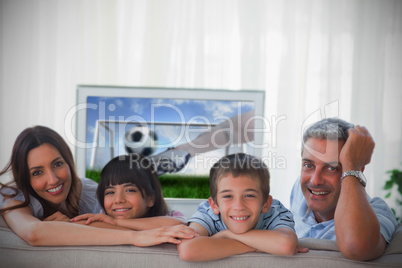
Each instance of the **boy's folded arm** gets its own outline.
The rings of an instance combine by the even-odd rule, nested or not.
[[[288,256],[293,255],[295,251],[297,244],[298,240],[296,235],[294,231],[286,227],[282,227],[274,230],[251,230],[245,233],[241,234],[236,234],[231,232],[227,232],[226,236],[229,238],[235,239],[245,244],[258,250],[259,251],[277,255]]]
[[[220,259],[234,255],[240,254],[257,250],[244,244],[236,240],[231,239],[221,238],[209,237],[208,231],[201,225],[197,223],[191,223],[190,226],[200,235],[192,239],[183,239],[181,243],[178,245],[178,249],[179,255],[182,260],[189,261],[206,261]]]
[[[187,261],[207,261],[220,259],[239,254],[256,251],[255,249],[248,246],[236,240],[230,239],[215,238],[211,237],[202,236],[189,239],[190,240],[184,239],[182,241],[178,246],[179,254],[181,259]]]

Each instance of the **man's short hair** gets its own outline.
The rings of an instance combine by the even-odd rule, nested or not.
[[[210,171],[210,192],[211,196],[215,203],[217,203],[217,185],[220,179],[226,175],[231,174],[235,178],[239,176],[248,176],[253,179],[257,179],[260,183],[260,188],[262,192],[264,202],[268,199],[270,191],[270,185],[269,187],[270,177],[268,168],[266,165],[261,159],[251,155],[242,153],[237,153],[222,157],[219,161],[214,164]]]
[[[310,138],[334,140],[345,141],[348,139],[348,130],[354,127],[354,125],[343,120],[338,118],[327,118],[319,121],[310,126],[304,133],[303,137],[302,152],[303,148],[305,142]]]

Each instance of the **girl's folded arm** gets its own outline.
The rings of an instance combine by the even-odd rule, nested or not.
[[[122,219],[116,219],[104,214],[85,214],[75,217],[69,221],[71,222],[84,223],[94,226],[98,227],[99,223],[106,223],[112,225],[130,229],[133,230],[145,230],[157,228],[165,226],[172,226],[186,223],[185,218],[180,218],[169,216],[160,216],[140,218]],[[107,226],[104,228],[108,228]]]
[[[186,223],[184,219],[180,219],[175,217],[167,216],[156,216],[154,217],[139,218],[131,219],[116,219],[117,225],[120,226],[131,229],[136,230],[144,230],[162,227],[165,226],[172,226],[180,224],[184,224]]]

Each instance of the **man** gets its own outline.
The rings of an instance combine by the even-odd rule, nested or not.
[[[397,225],[395,217],[390,209],[381,198],[370,198],[365,191],[366,180],[363,174],[364,168],[370,161],[375,144],[370,134],[365,127],[356,126],[339,119],[331,118],[322,120],[309,127],[305,132],[303,138],[301,175],[293,187],[291,195],[291,210],[294,215],[296,233],[299,238],[306,237],[335,240],[340,251],[348,258],[358,260],[368,260],[376,258],[382,255],[386,246],[390,241]]]

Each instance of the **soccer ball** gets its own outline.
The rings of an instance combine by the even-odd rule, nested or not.
[[[126,151],[129,153],[138,153],[147,156],[151,155],[155,151],[157,144],[157,137],[156,133],[148,128],[147,126],[137,125],[125,133],[125,137],[124,142]]]

